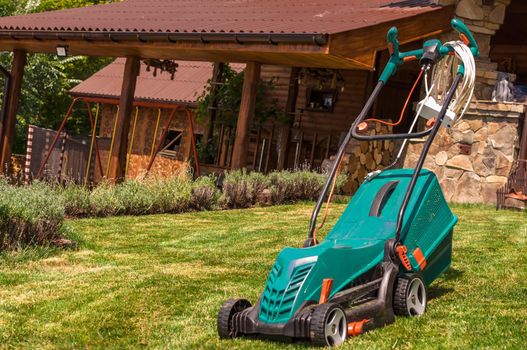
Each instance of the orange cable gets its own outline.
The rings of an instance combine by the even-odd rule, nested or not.
[[[336,185],[337,179],[339,175],[339,172],[343,157],[342,157],[339,162],[337,168],[334,179],[333,180],[332,186],[326,205],[324,213],[321,224],[317,227],[315,229],[313,233],[313,241],[316,242],[316,235],[319,229],[322,229],[325,224],[326,221],[329,213],[329,209]]]
[[[364,121],[366,122],[370,121],[379,123],[390,126],[395,126],[399,125],[402,121],[405,113],[406,111],[411,98],[418,84],[421,79],[423,74],[423,70],[420,70],[420,72],[409,94],[402,110],[398,121],[394,123],[383,120],[373,118],[367,119]]]
[[[423,70],[421,70],[409,94],[402,110],[400,116],[399,120],[395,123],[388,122],[383,120],[372,118],[365,120],[366,122],[369,121],[379,122],[380,123],[391,126],[396,126],[401,123],[409,103],[412,96],[417,86],[421,79],[423,74]],[[324,213],[321,224],[317,227],[315,229],[313,233],[313,241],[316,242],[316,237],[318,230],[322,229],[327,219],[329,212],[330,205],[335,189],[340,167],[343,159],[342,157],[339,162],[332,186],[326,205]]]

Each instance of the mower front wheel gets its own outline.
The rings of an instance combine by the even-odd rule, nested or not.
[[[345,313],[342,307],[333,303],[326,303],[320,305],[315,308],[311,317],[310,330],[310,337],[313,344],[319,346],[337,346],[341,344],[346,340],[347,334],[347,322]]]
[[[236,335],[232,328],[232,319],[235,314],[244,310],[251,307],[251,303],[245,299],[230,299],[224,303],[220,309],[218,316],[217,323],[217,329],[220,339],[226,339],[235,337]]]
[[[427,304],[427,290],[422,278],[415,274],[403,275],[397,279],[393,300],[394,314],[402,316],[419,316],[425,313]]]

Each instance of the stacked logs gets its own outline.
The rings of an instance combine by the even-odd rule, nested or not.
[[[393,141],[388,140],[367,142],[363,141],[352,140],[348,146],[346,154],[344,158],[341,173],[347,175],[348,180],[344,188],[345,193],[352,194],[356,191],[368,173],[377,170],[381,170],[392,162],[395,145]],[[387,134],[392,132],[392,128],[385,125],[377,124],[371,126],[371,130],[370,134]],[[375,127],[375,132],[372,131]]]

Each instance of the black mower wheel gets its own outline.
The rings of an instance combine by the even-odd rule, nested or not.
[[[415,316],[419,316],[425,313],[427,304],[427,290],[422,278],[414,274],[399,277],[397,280],[394,292],[393,302],[394,314],[401,316],[407,316],[411,317]]]
[[[346,340],[347,334],[347,322],[345,313],[343,308],[337,304],[331,303],[325,303],[315,308],[311,317],[310,328],[310,337],[313,344],[319,346],[337,346],[341,344]]]
[[[236,336],[232,330],[232,319],[233,315],[246,309],[251,307],[251,303],[245,299],[230,299],[223,304],[218,314],[217,323],[217,329],[220,339],[225,339],[232,338]]]

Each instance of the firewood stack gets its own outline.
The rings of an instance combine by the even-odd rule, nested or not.
[[[375,141],[369,142],[352,140],[348,146],[346,154],[344,158],[341,173],[348,176],[348,180],[344,188],[344,193],[354,193],[358,188],[368,173],[383,168],[391,163],[393,153],[395,146],[393,141]],[[379,124],[372,125],[371,129],[375,128],[375,134],[388,134],[392,132],[392,127]]]

